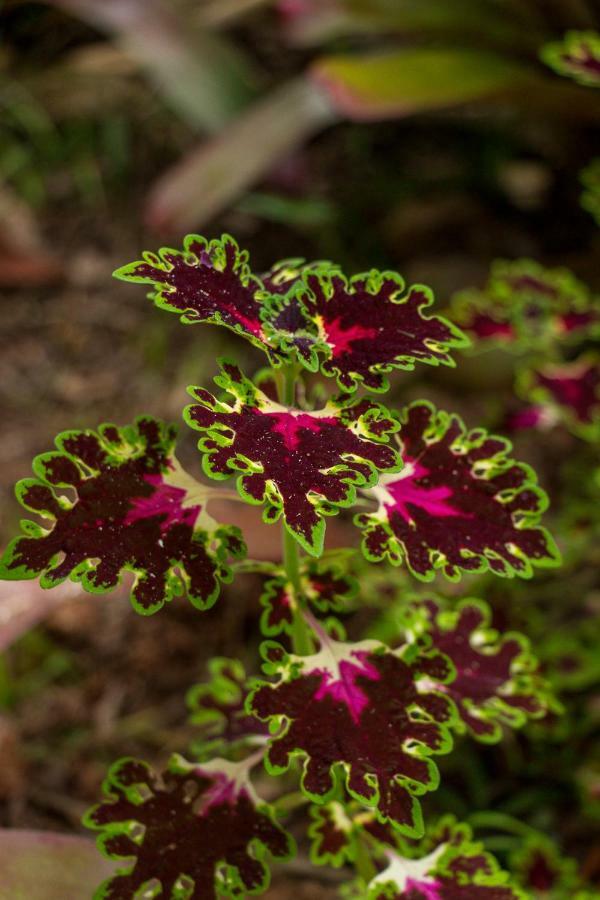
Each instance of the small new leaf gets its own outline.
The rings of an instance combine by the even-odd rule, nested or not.
[[[245,709],[246,699],[256,680],[247,677],[243,665],[237,660],[217,657],[210,660],[209,667],[211,678],[209,682],[196,685],[188,692],[187,701],[191,713],[190,720],[196,728],[197,737],[192,746],[195,757],[205,759],[212,755],[220,755],[264,741],[269,729],[255,717],[249,716]]]
[[[332,612],[339,612],[345,609],[348,600],[353,597],[357,589],[357,582],[335,561],[324,559],[315,560],[307,557],[303,562],[300,573],[301,599],[307,602],[317,616]],[[298,606],[299,600],[295,595],[293,585],[283,572],[277,576],[266,581],[261,599],[264,610],[261,620],[261,632],[267,636],[272,637],[282,633],[291,634],[294,618],[294,613]]]
[[[417,402],[404,411],[399,436],[404,467],[399,474],[384,474],[371,493],[380,502],[377,512],[356,515],[355,523],[364,530],[363,549],[368,559],[375,561],[388,557],[396,566],[404,560],[413,574],[423,580],[431,580],[438,569],[451,579],[459,579],[461,571],[478,572],[489,570],[500,576],[531,577],[534,566],[544,567],[558,565],[559,554],[550,535],[539,524],[540,516],[547,506],[547,497],[537,485],[534,472],[527,466],[508,458],[510,444],[503,438],[488,435],[482,428],[468,432],[458,416],[435,410],[430,403]]]
[[[263,892],[268,886],[269,874],[265,862],[267,852],[277,859],[289,858],[293,848],[291,839],[277,823],[269,807],[257,798],[248,778],[249,765],[216,759],[201,765],[194,765],[174,755],[164,773],[158,775],[144,762],[128,758],[120,760],[111,769],[104,785],[107,800],[89,811],[83,821],[88,827],[101,833],[98,844],[109,858],[134,860],[98,888],[93,900],[126,900],[143,895],[174,900],[216,900],[217,896],[234,897]]]
[[[301,789],[317,803],[324,803],[334,795],[336,771],[344,775],[347,791],[362,803],[377,808],[380,818],[394,820],[405,834],[422,834],[422,819],[418,796],[437,787],[439,779],[438,771],[430,756],[450,751],[451,739],[448,727],[454,716],[453,704],[444,696],[422,686],[421,677],[444,684],[454,674],[446,658],[436,653],[424,653],[416,657],[415,649],[393,652],[373,640],[354,644],[335,641],[322,633],[320,652],[308,657],[288,655],[279,644],[265,644],[266,671],[279,677],[278,683],[258,686],[248,699],[248,710],[280,730],[272,739],[266,760],[269,771],[275,775],[285,772],[297,755],[304,759]]]
[[[38,456],[32,464],[37,477],[24,479],[17,486],[17,495],[23,507],[43,517],[44,527],[28,520],[23,523],[25,535],[14,540],[7,548],[0,563],[0,579],[29,579],[39,576],[42,587],[51,588],[69,577],[91,592],[104,593],[116,587],[124,570],[136,574],[131,596],[135,609],[142,614],[152,614],[173,598],[185,592],[197,608],[206,609],[217,599],[220,582],[230,580],[231,574],[225,563],[228,556],[241,556],[246,551],[238,529],[220,527],[205,513],[207,491],[183,471],[173,455],[175,428],[145,416],[126,428],[103,424],[97,431],[65,432],[56,438],[57,451]]]
[[[510,857],[511,868],[519,884],[533,896],[550,897],[557,900],[569,900],[577,895],[577,891],[581,886],[581,880],[578,876],[578,863],[573,859],[568,857],[549,839],[545,835],[534,832],[524,840],[523,844]]]
[[[318,557],[322,551],[325,529],[323,516],[333,514],[340,508],[353,505],[356,497],[356,486],[374,485],[380,471],[398,471],[402,464],[397,451],[388,444],[390,434],[398,430],[398,424],[381,405],[365,400],[352,405],[331,400],[321,411],[309,412],[283,406],[271,400],[260,390],[233,363],[221,362],[222,374],[214,380],[231,395],[231,402],[219,401],[209,391],[199,388],[189,388],[197,403],[186,408],[185,417],[189,425],[203,434],[198,445],[202,452],[205,472],[212,478],[225,479],[239,471],[237,484],[240,495],[251,504],[265,505],[263,516],[266,522],[275,522],[282,514],[287,528],[310,554]]]

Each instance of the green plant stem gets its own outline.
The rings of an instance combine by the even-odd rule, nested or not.
[[[293,611],[293,619],[291,636],[294,654],[302,655],[310,655],[313,651],[313,644],[310,632],[303,614],[301,606],[300,562],[297,541],[284,525],[282,525],[283,539],[283,559],[285,572],[293,590],[294,596],[299,604]]]
[[[295,403],[297,370],[294,365],[288,365],[283,371],[283,384],[280,390],[280,402],[289,407],[293,407]]]
[[[356,849],[355,864],[356,872],[367,886],[377,874],[377,870],[374,864],[366,842],[359,837],[357,840]]]
[[[289,813],[300,807],[309,803],[310,799],[300,791],[295,791],[290,793],[283,795],[275,800],[273,804],[279,814],[284,814]]]
[[[283,564],[287,578],[291,586],[298,605],[293,611],[293,618],[291,638],[294,653],[301,655],[308,655],[313,652],[313,641],[301,607],[302,600],[300,574],[300,560],[298,543],[282,522]],[[282,377],[278,379],[278,389],[279,399],[282,404],[289,407],[294,407],[296,392],[297,366],[289,365],[283,370]]]

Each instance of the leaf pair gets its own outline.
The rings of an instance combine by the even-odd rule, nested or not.
[[[384,374],[393,369],[413,369],[416,362],[453,365],[449,352],[467,345],[463,334],[444,319],[423,314],[434,300],[429,289],[420,285],[407,289],[403,280],[396,273],[374,271],[348,279],[331,263],[304,264],[301,260],[280,263],[261,277],[250,271],[248,256],[229,235],[209,242],[195,234],[185,238],[183,252],[164,248],[157,254],[145,253],[143,259],[118,269],[114,275],[124,280],[153,286],[151,296],[159,307],[179,314],[183,323],[211,323],[226,326],[266,352],[273,366],[298,362],[309,369],[335,378],[344,391],[352,391],[361,383],[374,391],[388,388]]]

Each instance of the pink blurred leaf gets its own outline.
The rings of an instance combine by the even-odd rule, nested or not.
[[[146,209],[146,223],[153,231],[169,233],[199,227],[219,213],[288,154],[337,118],[326,99],[315,85],[302,78],[284,84],[254,104],[214,139],[194,150],[160,178],[150,193]]]
[[[0,832],[0,897],[10,900],[89,900],[97,884],[115,871],[115,863],[102,857],[92,840],[70,835],[36,831],[3,829]]]

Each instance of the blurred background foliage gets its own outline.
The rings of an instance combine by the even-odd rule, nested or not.
[[[133,290],[110,280],[111,269],[165,243],[179,246],[185,230],[234,234],[258,270],[285,256],[336,259],[350,273],[378,266],[434,287],[438,309],[449,307],[455,292],[485,288],[493,260],[530,258],[549,268],[568,267],[598,304],[600,91],[558,74],[541,60],[542,48],[571,30],[600,30],[600,5],[594,0],[50,0],[45,3],[5,0],[0,10],[0,277],[3,341],[0,368],[3,437],[0,447],[3,542],[14,529],[18,514],[11,487],[60,430],[111,420],[123,424],[142,411],[178,420],[187,383],[208,383],[220,353],[234,353],[251,371],[263,363],[254,352],[218,330],[184,329]],[[50,601],[31,585],[2,587],[0,691],[0,797],[3,826],[73,830],[96,793],[107,762],[125,752],[157,757],[186,745],[192,735],[182,697],[212,654],[256,659],[258,584],[247,575],[207,614],[174,607],[155,620],[134,621],[125,597],[83,601],[72,591]],[[493,849],[520,868],[522,880],[540,897],[600,896],[600,802],[598,652],[600,489],[598,444],[572,433],[556,415],[550,427],[515,431],[516,455],[533,463],[553,500],[549,520],[566,559],[562,570],[523,585],[481,578],[435,587],[451,596],[484,596],[493,606],[498,624],[528,633],[568,713],[482,749],[465,739],[443,767],[442,789],[428,802],[431,808],[472,818]],[[464,415],[466,422],[503,431],[525,400],[515,393],[515,372],[541,351],[524,343],[515,353],[499,346],[462,356],[455,371],[409,373],[395,379],[391,404],[423,396]],[[360,570],[365,605],[347,625],[352,636],[364,627],[393,628],[394,610],[417,585],[400,572],[378,567],[371,576]],[[541,360],[569,363],[581,352],[598,353],[598,333],[585,333],[573,346],[547,345]],[[254,555],[276,555],[277,539],[249,509],[241,525],[251,529]],[[334,542],[357,540],[342,518],[328,526]],[[198,473],[193,437],[184,434],[183,460]],[[286,882],[276,879],[270,896],[291,897]],[[315,880],[306,897],[329,896],[327,886]]]

